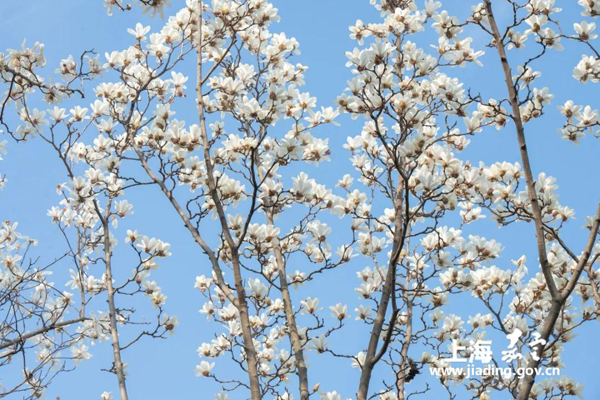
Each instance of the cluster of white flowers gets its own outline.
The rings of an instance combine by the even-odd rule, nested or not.
[[[8,86],[5,104],[16,106],[17,129],[0,119],[5,131],[19,142],[41,137],[65,167],[66,182],[56,186],[61,202],[47,212],[67,241],[70,276],[64,292],[48,278],[52,267],[39,268],[25,256],[34,241],[16,233],[16,224],[4,223],[0,229],[0,297],[8,292],[19,312],[0,325],[0,366],[27,340],[34,342],[38,367],[24,367],[25,383],[36,398],[44,393],[47,368],[90,359],[90,345],[111,340],[119,393],[126,393],[126,367],[120,352],[144,336],[161,337],[178,327],[178,318],[164,313],[167,296],[151,274],[172,251],[169,243],[127,228],[135,207],[125,198],[132,187],[163,195],[211,266],[196,278],[195,285],[203,299],[199,311],[218,327],[213,339],[199,346],[196,376],[216,381],[221,390],[214,399],[227,400],[231,396],[293,400],[291,385],[297,383],[300,400],[319,395],[323,400],[342,400],[342,394],[308,385],[307,356],[340,358],[361,375],[355,399],[398,400],[429,391],[429,383],[410,394],[408,385],[423,368],[447,366],[453,344],[465,347],[495,330],[504,334],[520,329],[523,343],[545,325],[543,336],[554,344],[522,359],[523,365],[562,366],[563,347],[581,324],[598,318],[600,273],[591,267],[600,256],[597,237],[600,216],[585,218],[590,243],[580,255],[565,245],[563,227],[575,217],[575,211],[559,202],[557,179],[542,172],[533,175],[524,136],[527,124],[546,115],[554,96],[548,87],[537,87],[542,75],[537,60],[568,43],[583,44],[596,55],[583,55],[572,74],[581,83],[600,81],[600,62],[593,44],[596,25],[588,19],[575,24],[573,36],[559,29],[560,11],[553,0],[529,0],[509,10],[515,23],[500,29],[488,1],[474,5],[464,22],[444,9],[439,1],[370,0],[382,16],[377,23],[355,22],[349,33],[358,46],[345,54],[351,79],[333,107],[318,107],[316,98],[303,89],[307,67],[293,60],[300,53],[297,39],[270,30],[279,19],[278,10],[266,0],[188,0],[156,30],[139,23],[127,30],[132,44],[122,50],[63,58],[54,72],[57,79],[45,79],[40,72],[46,64],[42,43],[0,54],[0,81]],[[466,375],[440,376],[440,383],[453,397],[455,389],[486,400],[494,389],[533,397],[579,395],[583,389],[568,377],[536,383],[520,378],[469,380]],[[528,274],[525,255],[508,267],[500,267],[503,245],[473,232],[484,218],[500,226],[534,221],[541,272]],[[354,172],[341,173],[335,189],[321,183],[313,170],[332,159],[329,140],[314,133],[325,125],[335,125],[340,112],[364,121],[359,131],[348,136],[345,145]],[[454,75],[455,67],[480,69],[486,56],[466,33],[478,28],[498,52],[508,93],[486,99]],[[516,125],[521,161],[471,162],[460,155],[486,128],[511,129]],[[359,266],[354,303],[325,304],[312,290],[315,279],[327,288],[328,272],[352,261]],[[566,121],[558,133],[577,144],[588,133],[600,137],[600,116],[593,107],[568,100],[559,109]],[[120,343],[119,331],[140,324],[139,312],[126,305],[133,294],[143,297],[156,318],[130,343]],[[104,0],[108,14],[137,5],[145,12],[163,19],[170,0]],[[112,275],[120,263],[119,240],[137,257],[131,274]],[[338,338],[357,326],[367,334],[358,349],[340,349]],[[464,314],[448,313],[452,298],[464,296],[477,305]],[[579,0],[585,18],[600,16],[600,4]],[[194,82],[196,111],[189,116],[178,108],[189,97]],[[76,103],[73,96],[84,93],[75,84],[93,89],[94,100]],[[196,58],[196,79],[184,75],[186,60]],[[435,35],[432,46],[422,48],[421,32],[429,30]],[[373,370],[378,363],[387,365],[382,382],[375,382]],[[511,68],[512,50],[528,60]],[[54,331],[70,333],[57,341]],[[113,394],[105,391],[100,398],[112,400]],[[6,142],[0,140],[0,154],[5,152]],[[241,367],[243,378],[231,366]]]
[[[370,25],[360,21],[350,28],[352,38],[362,47],[347,53],[349,67],[354,75],[345,94],[338,98],[339,107],[354,117],[366,117],[361,135],[348,138],[346,148],[352,152],[352,164],[360,175],[359,181],[388,199],[387,207],[378,215],[372,214],[379,197],[372,194],[369,205],[345,212],[354,216],[353,227],[359,231],[360,252],[373,260],[374,268],[368,267],[359,272],[359,298],[374,303],[356,308],[357,313],[392,350],[395,341],[405,341],[412,330],[435,331],[434,336],[448,347],[452,338],[468,346],[467,335],[484,337],[486,327],[508,332],[518,328],[530,334],[550,316],[551,298],[543,273],[528,277],[523,258],[516,263],[517,271],[486,265],[499,258],[502,247],[496,241],[473,235],[464,238],[460,230],[441,226],[440,220],[458,207],[463,226],[487,217],[504,226],[514,222],[535,220],[538,206],[542,223],[555,234],[546,245],[550,269],[559,291],[566,292],[578,264],[557,241],[557,233],[576,213],[558,202],[556,179],[540,172],[533,184],[537,205],[533,203],[521,163],[498,162],[490,165],[470,163],[457,157],[469,145],[471,137],[490,125],[502,130],[516,116],[506,106],[512,99],[486,100],[471,95],[458,80],[442,72],[442,68],[479,63],[484,53],[471,48],[472,38],[460,39],[465,24],[480,25],[490,34],[489,12],[485,3],[474,6],[466,24],[441,9],[438,2],[428,1],[421,11],[413,1],[399,2],[373,2],[382,11],[383,23]],[[542,52],[517,68],[512,83],[521,100],[517,107],[521,124],[542,117],[554,96],[548,88],[534,87],[542,73],[532,68],[532,63],[551,49],[562,51],[562,35],[554,18],[561,10],[554,6],[554,1],[527,1],[522,9],[515,9],[520,23],[507,29],[502,46],[508,49],[524,49],[527,38],[535,38]],[[495,313],[469,317],[469,323],[478,333],[466,332],[460,315],[445,316],[441,309],[449,300],[450,293],[469,292]],[[596,131],[597,114],[591,107],[575,106],[572,100],[560,109],[569,121],[561,132],[565,138],[576,141],[587,131]],[[570,331],[578,324],[597,317],[597,313],[587,306],[583,315],[574,315],[566,304],[561,315],[570,316],[554,327],[568,341]],[[429,22],[439,36],[436,54],[431,55],[417,46],[410,36],[424,30]],[[567,38],[587,42],[596,38],[593,23],[584,21],[575,25],[576,36]],[[371,375],[369,364],[380,359],[370,347],[354,360],[362,370],[362,377]],[[587,300],[592,298],[590,283],[584,279],[574,292]],[[492,382],[475,385],[470,381],[465,387],[472,392],[487,393]],[[442,365],[446,352],[420,360],[422,364]],[[381,399],[396,398],[396,387],[387,384],[380,392]],[[495,310],[500,299],[510,299],[510,312]],[[395,290],[386,285],[386,276],[394,269]],[[410,316],[430,312],[431,321],[419,321]],[[399,370],[409,368],[407,359],[403,358],[395,364]],[[390,321],[380,325],[371,311],[384,316]],[[337,185],[349,191],[352,181],[346,178]],[[408,231],[412,247],[395,248],[404,243]],[[376,254],[387,247],[392,248],[380,261]],[[505,381],[500,386],[517,387],[518,381]],[[360,388],[356,398],[367,398]],[[368,197],[362,193],[362,205]]]
[[[61,330],[73,332],[68,326],[84,321],[80,316],[80,308],[71,292],[57,288],[54,282],[50,280],[52,275],[51,264],[43,266],[31,259],[28,254],[33,246],[37,246],[37,241],[20,234],[17,229],[18,224],[5,221],[0,227],[0,297],[6,300],[10,297],[9,317],[4,320],[0,332],[0,357],[4,360],[9,360],[16,355],[25,344],[30,349],[33,357],[24,358],[27,372],[23,379],[16,382],[8,379],[3,382],[6,388],[25,386],[33,395],[41,396],[44,391],[44,371],[55,367],[58,359],[76,361],[89,359],[88,346],[82,343],[83,337],[75,335],[65,339]],[[70,347],[71,356],[67,356],[61,352]]]

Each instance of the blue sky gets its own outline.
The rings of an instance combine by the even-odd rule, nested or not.
[[[164,341],[144,341],[125,353],[125,361],[129,363],[129,388],[132,399],[210,399],[215,388],[206,381],[194,376],[194,367],[199,361],[195,350],[204,341],[209,341],[215,329],[198,311],[203,300],[193,287],[195,276],[209,273],[208,262],[184,231],[174,212],[158,194],[140,190],[129,198],[137,211],[126,223],[151,236],[156,236],[171,243],[173,256],[163,262],[155,277],[168,297],[167,312],[178,315],[180,322],[176,335]],[[543,74],[539,85],[548,85],[556,96],[546,117],[527,126],[527,135],[535,175],[541,170],[558,178],[562,203],[576,209],[578,218],[569,226],[567,240],[578,252],[581,248],[586,233],[580,228],[586,215],[592,214],[600,197],[598,143],[588,136],[579,147],[564,142],[556,132],[562,121],[555,107],[570,98],[597,108],[597,86],[590,84],[583,86],[571,78],[571,71],[585,49],[577,46],[568,46],[563,53],[551,52],[543,65],[535,65]],[[129,45],[131,36],[125,31],[139,21],[158,29],[162,22],[141,15],[139,9],[107,17],[100,0],[30,0],[26,2],[1,2],[0,49],[17,48],[25,37],[30,45],[37,40],[45,44],[49,70],[57,66],[61,58],[93,48],[101,55],[106,51],[119,50]],[[302,53],[296,60],[310,67],[306,75],[306,90],[318,98],[320,105],[331,106],[351,78],[344,53],[356,45],[348,36],[348,26],[358,19],[368,22],[379,20],[379,15],[366,0],[315,0],[291,1],[275,0],[274,4],[280,11],[282,22],[272,28],[299,39]],[[33,141],[25,144],[9,143],[9,153],[0,164],[0,171],[8,175],[9,182],[0,196],[0,219],[18,221],[21,232],[40,240],[38,253],[49,258],[62,250],[62,242],[46,214],[48,209],[59,201],[54,188],[66,179],[61,166],[42,142]],[[63,400],[97,398],[105,390],[116,392],[116,378],[99,370],[109,366],[110,352],[108,345],[92,349],[95,357],[74,372],[60,376],[48,392],[49,400],[59,396]],[[588,399],[600,398],[600,383],[597,379],[597,365],[590,351],[599,348],[594,340],[600,333],[600,327],[594,322],[579,330],[575,341],[567,345],[565,360],[568,374],[586,386],[585,394]],[[520,225],[499,230],[489,220],[477,227],[479,234],[499,240],[506,249],[497,266],[507,269],[510,260],[527,254],[529,271],[535,269],[536,256],[532,226]],[[474,162],[519,161],[514,129],[510,125],[502,131],[490,130],[476,138],[464,156]],[[341,116],[339,127],[330,126],[319,130],[316,135],[328,137],[333,152],[331,165],[323,165],[319,170],[319,181],[335,184],[349,166],[347,152],[341,148],[347,136],[360,133],[362,122]],[[346,361],[325,360],[311,353],[311,385],[319,381],[323,390],[336,390],[349,398],[356,391],[357,371],[349,368]],[[331,274],[314,289],[325,305],[355,301],[355,272],[367,265],[362,258]],[[484,98],[503,96],[505,89],[495,53],[485,48],[484,68],[457,69],[450,72],[481,92]],[[568,21],[578,22],[579,8],[574,1],[558,1]],[[337,343],[342,347],[358,349],[365,345],[364,335],[346,335]],[[472,1],[447,0],[443,5],[452,12],[464,17]],[[468,300],[460,300],[450,306],[449,312],[462,313]],[[483,48],[487,39],[475,35],[475,47]],[[181,0],[171,0],[173,11],[185,2]],[[122,272],[126,274],[131,268],[125,266]],[[182,112],[193,110],[193,105]]]

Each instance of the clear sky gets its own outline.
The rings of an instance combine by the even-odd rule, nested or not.
[[[180,221],[160,196],[140,191],[128,198],[135,205],[135,214],[126,222],[147,235],[159,237],[171,243],[173,256],[163,262],[154,276],[168,296],[167,313],[178,315],[180,323],[175,335],[167,340],[145,341],[125,353],[125,362],[129,363],[129,388],[132,399],[211,399],[215,388],[205,380],[194,376],[194,367],[199,361],[195,350],[204,341],[209,341],[217,327],[198,313],[203,299],[193,287],[196,275],[209,274],[208,262],[182,229]],[[587,103],[598,109],[598,85],[581,86],[571,78],[571,72],[585,48],[568,46],[563,53],[551,52],[543,66],[535,66],[543,72],[540,85],[549,86],[555,95],[549,115],[526,127],[535,175],[541,170],[558,178],[562,203],[576,209],[577,219],[568,229],[567,242],[580,251],[586,233],[580,228],[586,215],[592,214],[600,197],[598,143],[588,136],[579,147],[563,141],[556,132],[561,120],[556,106],[573,97],[578,104]],[[53,70],[61,59],[92,48],[102,55],[107,51],[120,50],[131,44],[127,28],[139,21],[158,29],[162,21],[142,16],[139,9],[107,17],[100,0],[0,1],[0,49],[17,48],[24,38],[31,44],[36,41],[44,42],[49,65]],[[348,26],[358,19],[368,22],[379,20],[379,15],[366,0],[313,0],[293,1],[273,0],[283,20],[271,28],[298,39],[302,53],[296,60],[308,66],[306,89],[325,106],[332,105],[336,97],[341,94],[351,76],[344,53],[356,46],[349,36]],[[34,141],[24,144],[9,143],[8,154],[0,164],[0,171],[7,174],[9,182],[0,196],[0,220],[18,220],[21,232],[40,240],[38,254],[49,257],[60,252],[62,243],[45,212],[59,201],[54,186],[66,180],[63,170],[43,142]],[[63,400],[97,399],[104,390],[117,392],[115,377],[99,369],[109,367],[110,351],[108,345],[92,349],[94,357],[75,371],[59,377],[48,393],[49,400],[59,396]],[[594,321],[578,331],[579,337],[566,346],[565,372],[586,386],[585,393],[587,399],[600,398],[600,383],[597,378],[600,326]],[[477,227],[479,234],[500,241],[506,249],[497,264],[501,268],[510,267],[509,261],[526,253],[530,271],[535,269],[536,254],[532,226],[520,225],[499,230],[489,221]],[[475,139],[464,156],[474,162],[519,161],[513,125],[501,131],[491,130]],[[348,361],[325,360],[311,353],[311,384],[320,381],[323,390],[336,390],[347,397],[353,396],[357,386],[358,370],[349,368]],[[318,135],[328,137],[333,152],[331,164],[319,168],[319,181],[334,184],[349,166],[347,152],[341,147],[347,136],[360,133],[362,122],[340,117],[341,127],[330,126],[319,130]],[[318,294],[324,305],[355,302],[356,272],[367,265],[365,259],[359,259],[329,275],[310,295]],[[484,67],[451,71],[486,98],[504,95],[504,85],[495,52],[485,48]],[[338,341],[340,346],[357,350],[365,346],[365,336],[347,334]],[[468,12],[473,1],[445,0],[444,6],[461,17]],[[580,9],[573,0],[557,0],[569,19],[576,23]],[[463,313],[469,298],[452,303],[448,312]],[[475,36],[475,47],[483,49],[487,39]],[[184,0],[170,0],[174,4],[167,12],[176,10],[184,4]],[[191,96],[190,105],[183,113],[194,111]],[[418,377],[412,385],[418,385],[424,377]],[[125,274],[132,269],[124,265]]]

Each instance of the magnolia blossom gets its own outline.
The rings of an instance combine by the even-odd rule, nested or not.
[[[531,353],[508,360],[490,355],[492,363],[506,362],[510,368],[566,367],[568,347],[583,324],[599,319],[599,214],[583,215],[558,194],[574,185],[561,178],[562,159],[553,159],[552,174],[539,170],[544,162],[529,158],[537,143],[536,134],[560,118],[556,128],[561,138],[578,144],[600,135],[598,107],[573,90],[566,99],[551,78],[559,74],[550,64],[565,64],[574,84],[599,83],[600,68],[593,17],[600,15],[600,4],[580,0],[581,16],[570,33],[563,28],[570,24],[553,0],[527,0],[508,9],[486,0],[454,15],[438,1],[371,0],[375,15],[350,25],[346,85],[333,104],[324,104],[306,89],[307,75],[298,40],[281,31],[279,9],[265,0],[191,0],[173,5],[167,0],[105,0],[107,14],[138,8],[156,18],[151,25],[130,20],[122,29],[128,38],[103,54],[57,54],[56,65],[47,66],[44,44],[36,43],[0,53],[1,111],[2,134],[21,142],[36,141],[62,168],[60,177],[48,177],[58,196],[46,213],[65,249],[49,259],[13,220],[0,226],[0,297],[7,308],[0,332],[0,367],[12,370],[2,393],[42,398],[54,377],[105,351],[122,400],[138,379],[133,372],[126,380],[130,346],[144,346],[147,338],[167,338],[198,316],[204,325],[195,374],[215,385],[215,399],[251,398],[340,400],[344,398],[393,400],[429,396],[441,389],[452,397],[489,399],[494,391],[521,399],[583,395],[583,385],[568,377],[503,376],[482,380],[464,373],[427,376],[426,370],[450,365],[454,357],[475,357],[474,343],[509,335],[516,350],[531,349]],[[356,379],[352,388],[333,388],[309,366],[329,367],[335,357]],[[193,282],[178,281],[184,274],[167,260],[185,244],[195,252]],[[191,292],[188,301],[202,316],[174,315],[172,285]],[[168,229],[152,229],[156,214],[169,212],[176,220],[177,237]],[[517,254],[501,232],[524,242],[525,254]],[[339,141],[331,129],[343,120],[347,137]],[[488,146],[501,137],[503,144],[486,156],[477,146]],[[584,242],[572,229],[574,218],[582,219]],[[13,144],[0,140],[0,153],[13,152]],[[455,304],[466,299],[469,309],[457,310]],[[563,58],[549,58],[567,47]],[[0,190],[8,179],[0,174]]]

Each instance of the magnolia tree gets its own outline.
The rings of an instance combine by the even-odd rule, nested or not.
[[[64,176],[53,177],[59,199],[47,213],[64,242],[64,251],[51,257],[36,255],[36,241],[19,233],[16,222],[5,222],[0,230],[0,364],[2,375],[0,397],[42,398],[53,380],[92,356],[91,347],[111,355],[112,362],[103,369],[115,375],[118,393],[102,392],[101,399],[129,399],[128,390],[144,378],[127,375],[127,349],[147,338],[166,338],[179,324],[152,272],[170,252],[169,243],[140,234],[125,218],[133,213],[130,193],[142,191],[147,204],[168,204],[182,231],[197,247],[196,282],[177,282],[182,289],[195,286],[197,306],[211,324],[214,339],[198,344],[196,375],[221,387],[214,399],[342,399],[341,392],[355,393],[355,399],[475,398],[555,399],[581,395],[582,386],[572,379],[536,377],[540,367],[563,367],[564,344],[572,340],[580,325],[600,318],[600,273],[593,267],[600,255],[600,211],[585,218],[586,241],[577,243],[564,236],[576,211],[558,202],[556,179],[533,168],[527,146],[528,124],[545,117],[552,98],[551,89],[535,85],[547,55],[568,45],[582,49],[582,59],[572,61],[573,77],[582,84],[600,82],[600,55],[594,46],[594,18],[600,14],[600,3],[580,0],[581,22],[566,26],[552,0],[498,0],[464,5],[469,16],[459,21],[437,1],[371,0],[381,19],[350,26],[350,36],[358,46],[347,53],[350,81],[334,105],[317,106],[317,100],[302,88],[307,67],[296,62],[300,44],[294,39],[273,31],[279,10],[264,0],[191,0],[171,6],[168,0],[104,1],[108,14],[140,7],[163,23],[159,30],[139,23],[129,27],[130,41],[101,57],[90,50],[76,57],[67,55],[53,73],[47,71],[43,44],[0,53],[0,71],[3,87],[0,117],[4,135],[13,142],[38,141],[62,165]],[[559,108],[565,124],[556,127],[563,138],[576,144],[598,135],[599,115],[592,107],[571,99]],[[502,130],[520,154],[520,162],[487,163],[462,157],[462,152],[484,132]],[[513,224],[523,238],[534,237],[536,260],[500,261],[503,247],[478,220],[491,218],[500,229]],[[337,359],[358,377],[355,388],[335,388],[322,376],[313,376],[310,365],[332,365]],[[355,303],[319,303],[334,274],[357,275],[356,287],[340,288],[358,299]],[[461,69],[502,71],[489,77],[504,88],[494,99],[483,96],[487,87],[470,87],[456,78]],[[448,369],[454,360],[475,358],[497,366],[504,363],[512,373],[471,377],[465,369]],[[350,115],[344,131],[351,132],[344,147],[330,148],[326,135],[341,113]],[[349,154],[351,169],[330,172],[337,184],[317,173],[333,154]],[[511,350],[497,356],[485,351],[490,337],[509,337]],[[347,334],[357,334],[360,348],[350,349],[340,339]],[[470,35],[479,35],[488,46],[478,49]],[[470,308],[457,313],[455,304],[467,300]],[[0,187],[13,185],[2,174]]]

